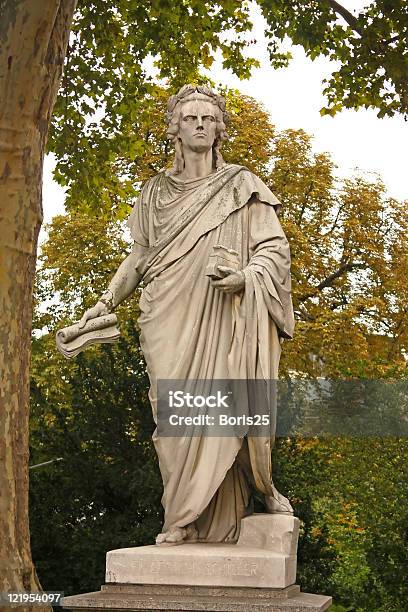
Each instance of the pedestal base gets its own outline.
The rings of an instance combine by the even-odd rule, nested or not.
[[[107,553],[106,572],[107,584],[101,587],[101,591],[63,598],[61,605],[68,610],[121,611],[140,612],[150,610],[161,612],[177,611],[250,612],[322,612],[331,606],[331,597],[302,593],[296,584],[296,555],[299,526],[299,519],[287,515],[255,514],[242,519],[240,537],[236,544],[185,543],[178,546],[146,546],[114,550]]]
[[[331,597],[300,592],[300,588],[295,585],[283,589],[224,587],[172,586],[168,585],[127,585],[111,584],[102,586],[101,591],[63,598],[61,604],[64,609],[75,611],[80,610],[91,610],[95,612],[125,611],[132,612],[139,612],[151,610],[158,612],[168,612],[172,611],[187,612],[199,611],[224,612],[323,612],[329,608],[332,602]]]
[[[299,520],[292,516],[274,514],[255,514],[242,519],[240,536],[237,543],[187,543],[176,546],[146,546],[114,550],[107,553],[106,568],[106,582],[125,584],[163,584],[193,586],[258,587],[282,589],[295,583],[297,559],[296,553],[299,527]]]
[[[110,583],[133,584],[165,584],[189,586],[222,586],[284,588],[296,582],[296,556],[290,556],[254,547],[241,548],[234,544],[185,544],[180,546],[170,547],[149,546],[108,552],[106,581]]]

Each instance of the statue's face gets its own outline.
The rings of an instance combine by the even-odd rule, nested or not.
[[[183,104],[181,109],[179,131],[178,136],[182,142],[183,150],[189,149],[196,152],[206,152],[212,148],[216,135],[216,111],[214,105],[210,102],[198,99],[187,101]]]

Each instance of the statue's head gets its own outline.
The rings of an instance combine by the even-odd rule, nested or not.
[[[228,115],[225,109],[225,101],[223,97],[215,93],[207,86],[184,85],[176,95],[170,97],[168,104],[167,121],[168,125],[167,134],[175,146],[175,159],[171,174],[179,174],[184,168],[184,158],[183,151],[187,148],[199,152],[203,152],[213,149],[213,163],[215,170],[225,164],[219,150],[221,141],[226,138],[226,124],[228,120]]]

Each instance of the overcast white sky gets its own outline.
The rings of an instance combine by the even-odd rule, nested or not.
[[[333,117],[321,117],[319,111],[325,103],[322,94],[322,79],[329,75],[331,63],[327,59],[308,60],[300,47],[290,47],[294,57],[288,69],[274,70],[269,65],[264,34],[264,23],[259,11],[254,11],[255,28],[251,38],[256,38],[257,43],[251,50],[251,54],[262,62],[260,68],[253,71],[252,77],[246,81],[241,81],[222,68],[218,60],[209,73],[214,81],[236,88],[262,102],[271,115],[272,122],[280,129],[289,128],[302,128],[314,136],[314,147],[316,151],[327,151],[331,153],[341,175],[352,173],[355,168],[370,172],[378,172],[384,180],[390,195],[399,199],[408,199],[408,175],[407,160],[408,124],[400,117],[378,119],[375,112],[370,110],[351,111],[345,110]],[[64,211],[64,191],[52,180],[53,156],[47,156],[44,173],[44,212],[45,222]],[[367,3],[363,0],[345,0],[341,3],[355,13]]]

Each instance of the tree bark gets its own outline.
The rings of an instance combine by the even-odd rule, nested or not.
[[[29,370],[32,316],[32,295],[38,235],[42,220],[42,174],[44,151],[51,115],[60,81],[76,0],[0,0],[0,282],[0,591],[38,591],[40,587],[31,557],[28,516],[28,468]]]

